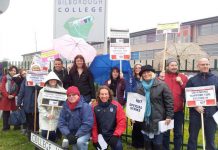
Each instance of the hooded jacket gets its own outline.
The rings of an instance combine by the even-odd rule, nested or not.
[[[60,108],[58,107],[54,107],[53,113],[54,117],[54,119],[48,120],[48,115],[51,114],[52,110],[52,107],[50,106],[44,106],[42,105],[43,95],[46,87],[49,87],[48,81],[52,79],[58,80],[57,81],[57,85],[55,89],[59,89],[61,92],[61,90],[65,91],[66,90],[62,87],[62,83],[61,81],[54,72],[50,72],[47,76],[45,80],[45,87],[40,90],[38,97],[38,102],[39,120],[39,126],[41,130],[48,130],[52,131],[56,130],[58,122],[58,120],[60,112]]]

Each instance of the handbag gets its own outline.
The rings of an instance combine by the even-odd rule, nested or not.
[[[23,109],[17,109],[17,110],[12,112],[9,119],[9,124],[12,125],[20,125],[26,123],[26,118],[25,113]]]

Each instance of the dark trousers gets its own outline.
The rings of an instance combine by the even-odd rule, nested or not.
[[[27,136],[30,141],[31,132],[35,131],[34,130],[34,113],[25,113],[26,117],[26,122]],[[39,116],[37,112],[36,117],[36,131],[40,130],[39,129]]]
[[[135,121],[134,125],[133,123],[132,138],[132,146],[136,148],[143,148],[144,146],[144,139],[143,135],[141,131],[142,127],[142,123],[140,122]]]
[[[157,135],[154,135],[154,138],[151,139],[146,135],[144,133],[143,137],[144,135],[145,144],[144,142],[145,150],[162,150],[162,146],[163,134],[161,133]]]
[[[48,139],[51,141],[56,142],[56,137],[57,139],[56,134],[56,132],[55,131],[51,131],[50,130]],[[47,132],[49,131],[45,130],[42,130],[41,133],[42,135],[46,140],[47,136]]]
[[[200,113],[197,112],[193,110],[191,111],[190,112],[190,117],[189,115],[190,120],[189,125],[189,137],[188,141],[187,150],[197,150],[197,142],[199,131],[201,127],[201,117]],[[209,150],[215,150],[215,145],[214,143],[216,130],[216,126],[217,126],[212,116],[208,116],[204,115],[204,127],[206,142],[206,149]]]
[[[114,150],[123,150],[122,142],[121,139],[118,139],[117,144],[112,146],[111,144],[111,149]]]
[[[7,130],[10,129],[9,120],[10,115],[10,111],[3,111],[3,130]]]
[[[181,149],[182,141],[182,129],[184,117],[184,115],[183,111],[178,111],[180,112],[175,112],[174,115],[174,130],[173,128],[174,136],[174,150],[179,150]],[[169,143],[170,145],[170,131],[168,131],[163,134],[163,150],[170,150]]]

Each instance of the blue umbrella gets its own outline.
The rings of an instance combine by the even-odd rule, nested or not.
[[[110,58],[109,54],[105,55],[99,55],[95,57],[90,66],[89,69],[91,71],[94,78],[94,82],[98,84],[99,85],[103,85],[105,81],[109,79],[110,77],[110,73],[112,68],[116,66],[116,67],[120,68],[120,60],[110,60]],[[132,71],[130,64],[130,62],[126,60],[122,60],[122,70],[126,83],[126,92],[131,91],[132,91],[133,78]]]

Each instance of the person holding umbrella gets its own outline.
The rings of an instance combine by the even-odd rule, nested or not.
[[[45,80],[45,85],[40,91],[38,97],[38,102],[39,120],[39,126],[42,135],[45,139],[48,135],[48,139],[54,142],[55,142],[57,137],[55,132],[57,128],[59,115],[60,113],[60,107],[46,106],[43,104],[43,100],[46,88],[52,90],[53,88],[56,92],[57,91],[56,89],[61,90],[59,91],[64,91],[64,89],[61,81],[54,72],[50,72],[47,76]]]
[[[69,72],[69,78],[70,86],[74,86],[78,87],[79,90],[81,94],[84,98],[85,102],[89,103],[92,100],[90,99],[95,99],[95,91],[94,82],[92,74],[88,69],[86,65],[84,57],[81,55],[77,55],[74,59],[72,68],[71,69]]]
[[[101,147],[98,140],[98,134],[101,134],[106,143],[110,146],[112,150],[122,150],[123,148],[121,140],[121,136],[122,134],[126,129],[126,118],[125,113],[121,106],[117,101],[113,100],[113,94],[109,87],[108,87],[104,85],[99,88],[97,92],[97,103],[93,104],[94,120],[94,124],[92,130],[92,138],[93,144],[96,149],[101,149]]]
[[[167,124],[168,125],[173,117],[173,100],[171,92],[167,85],[163,82],[156,78],[155,71],[151,65],[147,65],[142,67],[140,72],[139,75],[141,76],[142,80],[139,84],[136,84],[135,91],[137,93],[145,96],[146,98],[146,107],[144,117],[144,121],[142,125],[142,132],[144,137],[145,143],[144,142],[146,150],[152,150],[150,149],[157,150],[162,149],[162,143],[163,135],[164,134],[159,131],[158,126],[159,121],[161,121],[165,120],[165,124]]]
[[[125,88],[126,88],[125,79],[123,78],[123,74],[122,76],[118,67],[113,67],[110,74],[110,79],[105,82],[105,85],[109,87],[113,92],[113,95],[118,102],[123,106],[125,105],[126,101],[124,100]]]

